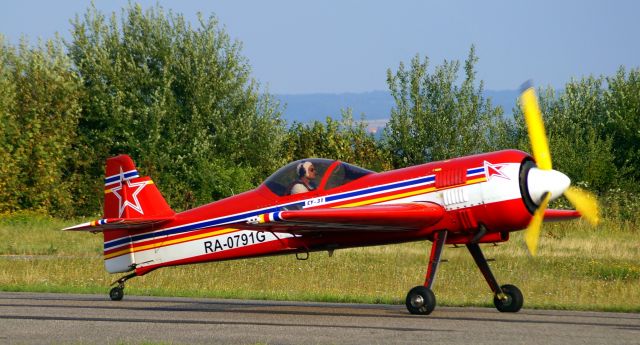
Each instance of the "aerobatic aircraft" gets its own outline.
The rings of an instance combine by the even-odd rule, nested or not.
[[[425,240],[433,241],[427,265],[424,284],[411,289],[406,296],[406,308],[413,314],[430,314],[436,306],[436,298],[431,289],[444,247],[448,244],[466,246],[493,293],[495,307],[502,312],[517,312],[523,306],[523,295],[515,285],[500,285],[492,273],[479,244],[508,241],[510,232],[525,229],[525,241],[531,253],[535,255],[542,220],[560,220],[584,217],[593,223],[598,222],[597,203],[589,193],[570,186],[570,179],[561,172],[553,170],[546,137],[534,89],[527,84],[520,98],[532,145],[533,156],[519,150],[506,150],[429,163],[396,170],[377,173],[337,160],[313,158],[293,162],[281,168],[253,190],[179,213],[173,212],[150,177],[140,176],[130,156],[122,155],[107,159],[104,192],[104,218],[64,229],[103,233],[104,239],[104,263],[109,273],[128,273],[116,281],[109,294],[112,300],[122,300],[126,281],[163,267],[282,254],[293,254],[304,257],[315,251],[328,251],[330,255],[337,249]],[[547,210],[548,203],[564,194],[578,210]]]

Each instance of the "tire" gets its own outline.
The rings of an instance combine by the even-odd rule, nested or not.
[[[501,312],[518,312],[522,308],[524,300],[523,296],[521,292],[516,286],[512,285],[504,285],[500,287],[502,291],[507,297],[506,301],[498,298],[497,293],[494,297],[494,304],[497,310]]]
[[[422,315],[428,315],[434,310],[436,303],[436,299],[434,293],[429,289],[423,286],[416,286],[409,291],[406,298],[406,306],[408,310],[411,314]]]
[[[123,299],[124,293],[123,289],[119,287],[115,287],[111,289],[109,293],[109,296],[112,301],[119,301]]]

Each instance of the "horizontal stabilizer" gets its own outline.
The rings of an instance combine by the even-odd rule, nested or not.
[[[156,218],[152,219],[148,218],[106,218],[84,223],[66,228],[62,229],[65,231],[77,231],[100,232],[107,230],[122,229],[128,229],[132,230],[137,229],[150,228],[167,222],[173,219],[173,217],[167,218]]]

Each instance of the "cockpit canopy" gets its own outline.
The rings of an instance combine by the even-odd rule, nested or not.
[[[264,185],[275,194],[280,196],[284,196],[292,194],[292,188],[305,177],[315,177],[305,182],[311,190],[327,190],[338,187],[374,172],[346,163],[333,160],[318,158],[311,158],[296,161],[288,164],[277,171],[264,181]],[[309,173],[310,167],[314,171],[315,175]]]

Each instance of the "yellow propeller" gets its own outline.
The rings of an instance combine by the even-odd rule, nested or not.
[[[548,142],[546,135],[543,121],[536,94],[532,84],[529,82],[523,85],[523,90],[520,98],[520,102],[527,126],[533,155],[538,169],[545,170],[552,170],[552,164]],[[585,219],[593,225],[597,225],[599,221],[599,213],[596,198],[592,194],[578,188],[570,186],[564,192],[565,197],[572,203]],[[539,201],[539,206],[534,215],[524,235],[526,243],[531,255],[536,255],[541,227],[545,211],[552,195],[547,191]]]
[[[600,220],[599,217],[599,211],[596,197],[591,193],[581,189],[577,187],[571,186],[564,192],[564,196],[571,202],[586,220],[594,226],[598,224]]]
[[[551,158],[541,112],[538,103],[536,94],[534,89],[530,84],[522,93],[521,98],[521,104],[525,119],[532,148],[532,152],[537,165],[539,169],[548,170],[552,169]]]
[[[531,255],[535,256],[536,254],[540,235],[541,227],[544,218],[544,214],[551,196],[551,193],[546,193],[539,207],[535,212],[531,221],[524,234],[525,242],[528,248]]]

